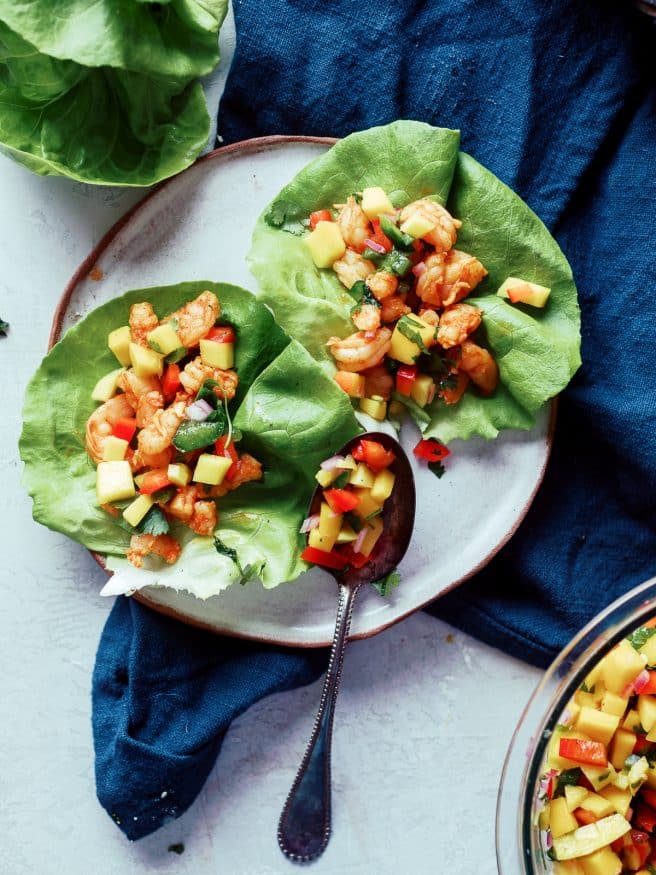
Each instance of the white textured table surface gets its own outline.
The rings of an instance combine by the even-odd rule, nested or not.
[[[66,282],[86,253],[142,193],[89,187],[61,179],[40,179],[1,157],[0,162],[0,316],[12,324],[8,337],[0,340],[4,415],[0,429],[0,554],[2,558],[0,610],[0,872],[10,875],[140,875],[146,873],[267,875],[295,871],[278,852],[275,836],[277,819],[310,731],[320,684],[261,701],[232,725],[214,770],[195,804],[182,818],[141,842],[129,844],[95,799],[90,711],[90,682],[96,646],[110,603],[97,597],[105,576],[81,547],[32,523],[30,501],[21,489],[17,444],[24,387],[45,351],[53,309]],[[372,640],[354,643],[350,648],[337,715],[334,757],[334,833],[325,856],[311,869],[319,875],[495,872],[494,823],[497,787],[505,751],[515,725],[540,673],[421,613]],[[223,37],[226,68],[233,31],[229,24]],[[169,844],[185,843],[182,856],[167,851]],[[219,74],[212,87],[215,97],[223,79]]]

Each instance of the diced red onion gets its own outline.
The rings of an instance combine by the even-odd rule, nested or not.
[[[547,832],[546,839],[546,846],[548,850],[552,847],[553,841],[552,834],[550,830]]]
[[[364,524],[356,539],[353,543],[353,549],[354,553],[359,553],[365,539],[367,530]]]
[[[629,682],[623,689],[619,695],[623,698],[629,698],[633,694],[634,690],[634,686],[633,682]]]
[[[414,265],[411,271],[416,278],[420,277],[424,274],[427,269],[425,263],[421,261]]]
[[[384,254],[386,251],[384,246],[373,240],[369,238],[364,239],[364,244],[371,249],[380,254]]]
[[[649,672],[644,668],[638,675],[633,682],[633,688],[635,692],[639,694],[646,687],[649,682],[650,677]]]
[[[300,529],[300,533],[307,533],[313,529],[318,528],[320,519],[319,514],[313,514],[304,520]]]
[[[335,455],[320,463],[320,467],[324,470],[328,471],[332,471],[337,470],[344,467],[345,457],[340,455]]]
[[[199,399],[186,408],[186,415],[190,420],[199,421],[205,421],[209,415],[213,412],[213,408],[209,403],[209,402],[203,399]]]

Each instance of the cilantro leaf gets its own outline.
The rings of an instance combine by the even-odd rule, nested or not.
[[[167,486],[151,494],[151,497],[155,503],[166,504],[176,495],[176,486]]]
[[[656,634],[656,627],[641,627],[634,631],[631,635],[627,636],[627,639],[636,650],[639,650],[652,636]]]
[[[441,461],[437,461],[435,462],[429,462],[427,465],[428,469],[439,479],[444,475],[446,471],[445,467]]]
[[[167,364],[176,363],[183,359],[187,353],[187,347],[182,346],[173,351],[167,355],[166,355],[164,360]]]
[[[381,597],[386,597],[391,591],[393,589],[397,587],[401,581],[401,576],[399,572],[394,570],[386,576],[377,581],[373,582],[372,585],[377,591]]]
[[[166,517],[162,510],[156,505],[154,505],[135,528],[137,532],[142,534],[159,535],[167,534],[170,530],[170,526]]]
[[[214,542],[215,548],[219,554],[227,557],[233,561],[239,571],[240,577],[238,581],[239,585],[245,585],[250,581],[262,575],[266,562],[263,561],[259,567],[248,564],[243,568],[235,549],[229,547],[222,542],[218,536],[214,536]]]
[[[5,337],[9,328],[9,323],[4,320],[0,318],[0,336]]]
[[[582,772],[580,768],[572,768],[572,769],[561,771],[557,778],[557,785],[554,794],[554,798],[556,797],[563,796],[565,792],[565,787],[569,785],[572,786],[577,784],[580,778]]]
[[[415,344],[419,348],[420,352],[426,353],[428,351],[424,343],[419,330],[413,327],[412,321],[404,316],[397,322],[396,327],[400,333]]]
[[[350,478],[350,471],[344,471],[335,479],[330,488],[341,489],[347,486]]]

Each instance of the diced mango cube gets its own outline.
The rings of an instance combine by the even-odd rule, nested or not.
[[[308,248],[313,261],[317,268],[328,268],[345,253],[346,246],[339,227],[336,222],[319,221],[313,231],[303,241]]]
[[[192,473],[190,468],[186,464],[180,463],[171,463],[167,469],[167,477],[171,483],[177,486],[184,487],[191,481]]]
[[[124,460],[129,445],[127,441],[110,434],[105,439],[103,443],[103,461],[119,461]]]
[[[118,386],[118,381],[120,376],[125,370],[125,368],[120,368],[110,372],[104,376],[97,382],[92,391],[91,396],[92,400],[102,402],[106,402],[116,394]]]
[[[580,766],[583,773],[591,784],[594,790],[598,791],[610,784],[614,783],[617,773],[611,763],[606,766],[593,766],[585,764],[581,764]]]
[[[603,712],[587,706],[583,706],[576,722],[576,729],[592,739],[600,742],[605,745],[609,744],[615,731],[619,725],[620,717],[616,715]]]
[[[130,498],[135,495],[135,486],[129,462],[125,461],[101,461],[98,465],[97,469],[96,488],[98,504],[101,505]]]
[[[232,459],[207,453],[203,453],[199,457],[196,464],[193,476],[193,481],[207,484],[208,485],[220,485],[223,481],[227,472],[233,464]]]
[[[380,397],[374,397],[370,398],[360,398],[359,403],[359,407],[361,411],[367,414],[377,421],[381,422],[385,419],[387,412],[387,403]]]
[[[625,817],[631,804],[632,796],[630,789],[623,790],[612,785],[610,785],[601,789],[599,795],[608,800],[613,806],[615,811]]]
[[[497,294],[500,297],[509,299],[512,303],[524,303],[539,308],[543,308],[546,304],[551,292],[551,289],[538,284],[514,277],[508,277],[498,289]]]
[[[639,652],[644,655],[647,661],[647,665],[651,666],[656,665],[656,635],[650,636],[643,646],[639,648]]]
[[[132,526],[137,526],[150,510],[154,503],[151,495],[139,495],[123,512],[123,518]]]
[[[404,234],[408,234],[413,237],[418,239],[422,238],[433,230],[436,226],[435,222],[417,213],[412,215],[401,224],[400,229]]]
[[[620,770],[623,768],[625,760],[632,754],[637,737],[634,733],[620,727],[615,733],[609,749],[609,759],[615,769]]]
[[[183,345],[178,334],[170,323],[164,323],[147,333],[146,340],[149,346],[158,353],[165,356],[174,351],[180,349]]]
[[[656,723],[656,697],[649,695],[639,695],[638,700],[637,709],[642,727],[649,733]]]
[[[343,524],[337,536],[336,543],[339,544],[351,543],[357,539],[357,534],[352,527],[347,524]]]
[[[322,537],[332,541],[333,546],[340,531],[342,524],[343,515],[334,512],[326,502],[321,502],[320,509],[320,517],[318,530]]]
[[[321,534],[318,528],[314,528],[309,532],[308,541],[309,546],[328,552],[332,551],[335,541],[334,537],[329,538]]]
[[[434,380],[429,375],[419,374],[413,383],[411,390],[410,397],[422,408],[431,403],[434,399],[436,388]]]
[[[615,809],[612,803],[605,797],[596,793],[589,793],[581,802],[580,807],[590,812],[600,819],[613,813]]]
[[[578,828],[578,822],[568,809],[566,801],[564,797],[560,797],[551,799],[549,820],[552,837],[557,838]]]
[[[390,357],[405,364],[414,364],[421,353],[434,344],[436,332],[435,326],[431,325],[415,314],[406,314],[396,323],[391,340]]]
[[[130,328],[126,325],[111,331],[108,336],[108,346],[121,364],[126,367],[131,364],[129,349],[131,338]]]
[[[349,479],[349,484],[355,487],[363,487],[369,489],[374,485],[375,480],[375,476],[365,463],[359,463],[356,468],[352,472]]]
[[[590,855],[610,844],[630,831],[631,825],[625,818],[618,814],[614,814],[593,823],[580,827],[573,832],[554,840],[553,845],[554,853],[558,861],[579,858]]]
[[[390,497],[393,490],[395,479],[395,474],[387,468],[377,474],[373,485],[370,491],[370,495],[372,500],[382,505],[385,500]]]
[[[140,377],[155,376],[161,376],[163,372],[163,356],[157,353],[149,347],[141,345],[131,342],[129,348],[130,354],[130,358],[135,374]]]
[[[566,785],[564,789],[566,803],[570,812],[572,812],[579,807],[588,794],[588,790],[584,787],[577,785]]]
[[[210,367],[222,369],[229,369],[234,367],[234,343],[224,342],[218,342],[213,340],[203,339],[200,342],[200,354],[202,363]]]
[[[606,690],[603,694],[601,702],[601,711],[621,717],[624,715],[628,703],[628,699],[610,691]]]
[[[382,214],[394,215],[394,208],[388,196],[382,188],[376,186],[374,187],[368,187],[363,189],[361,206],[363,211],[370,220],[378,218]]]
[[[366,533],[363,540],[359,552],[366,557],[370,555],[383,532],[383,523],[380,517],[377,516],[372,519],[365,522]]]
[[[374,517],[379,515],[383,504],[374,500],[369,489],[358,488],[354,490],[359,498],[359,502],[353,511],[360,519],[364,520],[370,517]]]
[[[333,378],[338,385],[351,397],[360,398],[364,398],[365,386],[365,379],[364,375],[354,373],[345,371],[337,371]]]
[[[603,659],[602,679],[606,688],[620,696],[626,688],[637,676],[643,670],[646,663],[646,658],[635,650],[629,642],[624,639]]]
[[[622,869],[622,860],[608,845],[596,851],[589,855],[579,858],[579,863],[583,871],[584,875],[621,875]]]

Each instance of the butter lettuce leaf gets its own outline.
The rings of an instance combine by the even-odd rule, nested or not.
[[[110,556],[110,568],[122,569],[131,534],[95,504],[95,467],[84,450],[85,423],[96,405],[89,396],[98,378],[117,366],[107,346],[108,331],[126,323],[131,303],[149,300],[161,318],[208,288],[216,292],[221,304],[221,320],[234,325],[237,333],[236,362],[240,383],[231,408],[235,428],[242,432],[239,449],[250,452],[264,464],[264,480],[246,485],[218,500],[219,524],[216,533],[225,545],[236,550],[242,568],[255,567],[265,588],[296,578],[307,566],[299,559],[303,538],[298,534],[315,483],[314,476],[321,460],[360,431],[347,397],[322,371],[304,348],[282,331],[267,308],[250,293],[233,285],[195,282],[173,286],[132,291],[96,309],[67,332],[45,358],[27,387],[19,452],[25,464],[23,483],[32,497],[35,520],[70,537],[90,549]],[[217,593],[241,577],[233,562],[216,552],[212,538],[200,538],[173,523],[172,530],[183,542],[182,556],[174,566],[160,567],[155,563],[140,577],[130,570],[107,591],[124,591],[155,583],[186,590],[204,598]]]
[[[500,368],[500,386],[490,398],[469,389],[457,405],[447,406],[438,398],[415,420],[424,434],[448,441],[476,436],[494,439],[502,428],[531,429],[538,409],[562,390],[580,365],[580,317],[575,284],[567,260],[543,223],[517,195],[471,157],[459,151],[459,133],[411,121],[401,121],[348,136],[302,170],[280,193],[261,215],[254,231],[249,263],[259,286],[259,293],[284,329],[303,344],[329,374],[336,370],[325,344],[330,336],[346,336],[355,330],[349,317],[352,300],[332,270],[318,270],[303,242],[304,224],[312,211],[329,207],[366,186],[381,185],[397,207],[427,195],[444,204],[463,222],[455,247],[476,256],[490,273],[467,300],[483,310],[483,321],[476,340],[490,349]],[[513,305],[496,296],[497,289],[508,276],[517,276],[552,288],[550,300],[544,309]]]
[[[209,72],[218,61],[218,30],[227,10],[227,0],[179,0],[166,4],[100,0],[92,4],[78,0],[26,0],[20,3],[0,1],[0,150],[40,175],[64,175],[85,183],[148,186],[188,167],[208,143],[210,120],[199,76]]]

